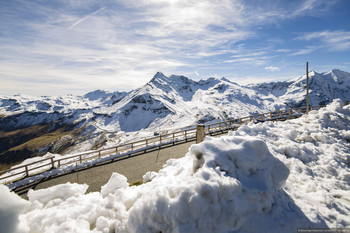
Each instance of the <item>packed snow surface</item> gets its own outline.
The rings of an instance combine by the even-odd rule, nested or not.
[[[101,188],[101,192],[86,193],[87,185],[66,183],[41,190],[29,191],[27,201],[10,192],[5,186],[0,186],[0,222],[3,232],[158,232],[296,232],[296,228],[342,228],[350,226],[350,158],[349,154],[350,138],[350,106],[343,106],[341,101],[335,101],[326,107],[298,119],[282,122],[268,122],[243,126],[237,130],[219,138],[207,137],[204,142],[191,146],[189,152],[182,158],[169,160],[159,172],[147,172],[144,177],[145,183],[139,186],[130,186],[124,176],[114,173],[108,182]]]

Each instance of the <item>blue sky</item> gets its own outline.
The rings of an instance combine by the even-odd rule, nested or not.
[[[346,0],[191,0],[104,0],[97,1],[87,0],[10,0],[0,0],[0,95],[26,94],[33,95],[45,95],[82,94],[95,89],[112,90],[130,90],[141,86],[150,80],[158,70],[168,75],[174,74],[183,75],[196,80],[212,77],[225,77],[233,81],[243,84],[268,81],[282,81],[302,76],[305,71],[305,62],[309,61],[310,70],[321,72],[338,69],[350,72],[350,2]]]

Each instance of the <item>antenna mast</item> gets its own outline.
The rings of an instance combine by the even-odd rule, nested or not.
[[[306,97],[306,112],[308,115],[309,111],[309,81],[308,66],[308,62],[306,62],[306,86],[307,90]]]

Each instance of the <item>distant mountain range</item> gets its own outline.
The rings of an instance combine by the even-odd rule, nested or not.
[[[306,75],[291,81],[254,84],[242,86],[227,79],[210,78],[206,80],[195,81],[185,77],[173,75],[168,77],[159,71],[147,84],[130,92],[108,92],[100,90],[88,93],[83,96],[37,97],[18,95],[9,97],[5,96],[0,96],[0,164],[12,164],[33,156],[43,155],[48,152],[64,154],[92,149],[138,139],[199,123],[206,123],[286,108],[304,106],[306,89]],[[339,70],[333,70],[325,73],[310,72],[310,105],[321,105],[329,103],[334,99],[350,100],[350,73]]]

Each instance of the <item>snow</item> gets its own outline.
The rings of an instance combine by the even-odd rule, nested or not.
[[[343,107],[339,100],[328,106],[317,111],[312,111],[306,116],[302,118],[285,122],[269,123],[245,126],[241,127],[238,131],[229,133],[232,136],[254,136],[266,140],[268,146],[274,155],[290,168],[290,174],[284,189],[301,209],[313,222],[322,219],[331,227],[342,227],[349,226],[348,216],[350,216],[350,164],[349,147],[350,117],[349,106]],[[283,131],[283,137],[280,136]],[[279,133],[276,129],[280,129]]]
[[[116,190],[120,188],[126,188],[130,185],[129,184],[126,177],[120,174],[116,173],[112,173],[112,174],[109,181],[103,186],[101,188],[101,195],[105,197],[106,196],[110,193],[112,193]]]
[[[4,233],[10,233],[15,232],[18,227],[19,223],[19,217],[20,213],[23,213],[25,209],[29,206],[29,202],[21,198],[15,194],[9,191],[9,190],[6,186],[0,185],[0,220],[1,232]]]
[[[42,204],[47,204],[49,201],[57,199],[63,200],[63,201],[68,199],[69,197],[74,196],[78,196],[84,194],[88,188],[88,185],[84,184],[83,185],[79,185],[68,183],[64,184],[62,184],[50,187],[50,188],[39,190],[33,191],[35,190],[29,190],[28,193],[28,197],[30,202],[38,202]]]
[[[207,137],[204,142],[191,146],[189,152],[182,158],[169,160],[159,172],[147,172],[144,177],[145,184],[130,187],[125,177],[114,172],[108,183],[101,188],[101,192],[85,193],[88,185],[67,183],[40,190],[31,190],[28,194],[29,201],[25,201],[2,185],[0,187],[0,215],[4,232],[182,232],[296,232],[296,228],[344,228],[350,226],[350,162],[349,150],[350,128],[350,106],[344,106],[339,99],[326,107],[297,119],[284,122],[268,122],[243,126],[227,135],[219,138]]]
[[[252,138],[230,137],[225,140],[219,139],[211,139],[199,145],[192,146],[190,152],[185,158],[175,161],[169,161],[166,167],[151,182],[144,185],[154,187],[146,191],[136,202],[130,211],[128,225],[130,232],[225,232],[239,229],[243,227],[251,214],[268,212],[274,201],[274,195],[279,189],[288,175],[288,169],[270,154],[263,141]]]

